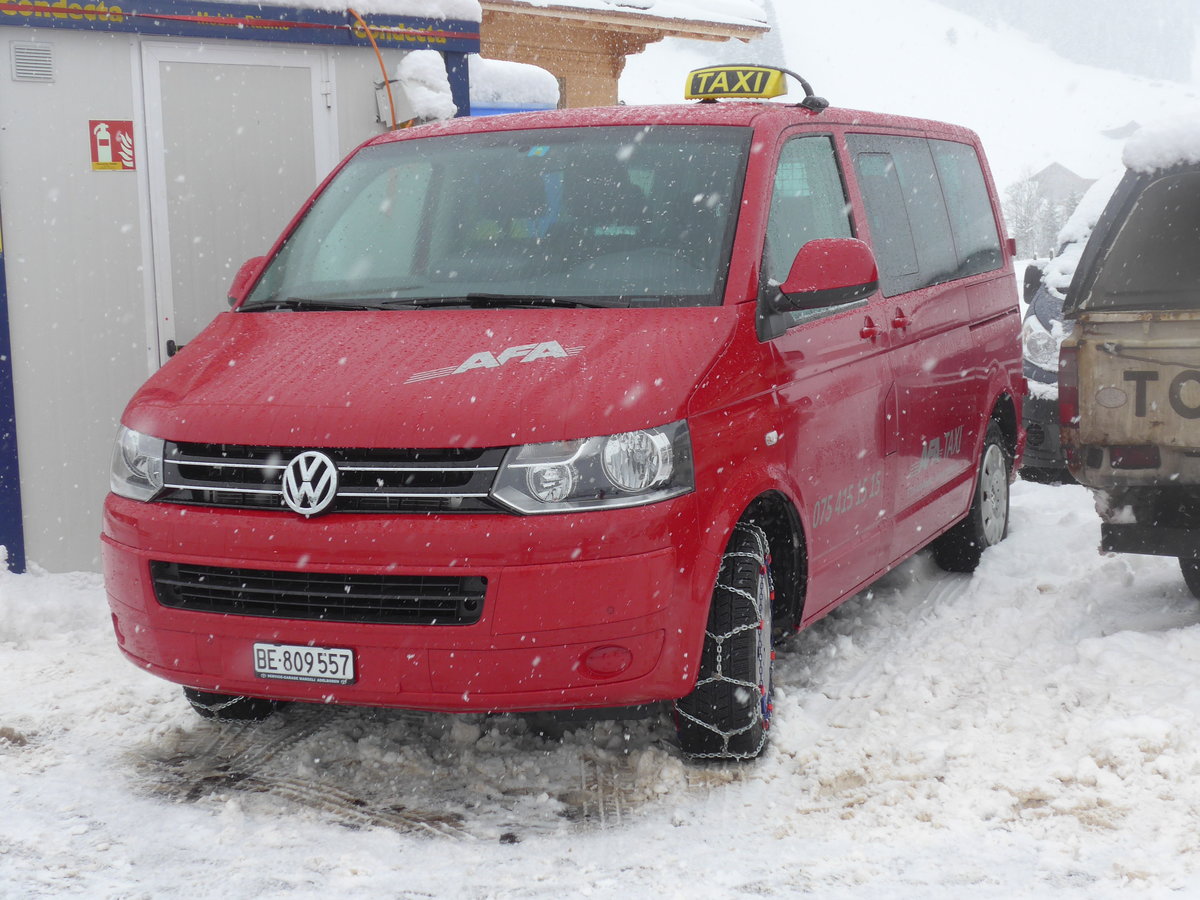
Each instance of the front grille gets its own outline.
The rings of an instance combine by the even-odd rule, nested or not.
[[[377,513],[497,512],[501,509],[488,498],[506,448],[386,450],[382,449],[322,449],[336,464],[340,480],[336,499],[328,512]],[[286,464],[307,448],[166,442],[162,501],[193,505],[273,510],[284,508],[281,483]]]
[[[149,564],[158,603],[173,609],[223,614],[301,620],[377,624],[442,625],[468,625],[476,623],[482,614],[487,578],[477,577],[385,576],[276,571],[213,567],[154,561]]]

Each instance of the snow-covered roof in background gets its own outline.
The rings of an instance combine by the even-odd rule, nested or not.
[[[1130,138],[1124,149],[1123,160],[1126,167],[1138,171],[1148,171],[1180,164],[1200,163],[1200,108],[1188,115],[1173,116],[1147,125]]]

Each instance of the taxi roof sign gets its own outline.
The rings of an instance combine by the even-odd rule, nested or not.
[[[713,100],[721,98],[770,99],[787,93],[784,70],[772,67],[740,65],[721,65],[696,69],[689,73],[685,90],[685,99]]]
[[[795,72],[781,67],[740,64],[729,64],[702,68],[690,71],[685,87],[685,99],[713,102],[718,99],[770,99],[787,93],[785,76],[791,76],[799,81],[805,92],[805,98],[797,105],[817,113],[829,106],[828,101],[813,94],[811,86],[804,78]]]

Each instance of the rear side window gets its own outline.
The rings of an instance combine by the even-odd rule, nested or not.
[[[930,144],[947,206],[959,264],[957,275],[963,277],[997,269],[1003,262],[999,235],[991,201],[977,154],[972,146],[954,142],[933,140]]]
[[[1094,280],[1080,301],[1079,308],[1097,310],[1200,310],[1200,215],[1200,171],[1169,174],[1151,181],[1137,198],[1106,252],[1098,262]]]
[[[970,146],[910,137],[875,135],[849,135],[847,139],[861,186],[884,295],[889,296],[934,285],[1000,266],[999,238],[978,159]]]

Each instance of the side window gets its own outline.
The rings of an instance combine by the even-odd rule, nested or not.
[[[1002,265],[1003,260],[997,226],[982,170],[974,148],[966,144],[934,140],[930,144],[950,216],[951,226],[959,260],[958,276],[963,277],[997,269]]]
[[[804,244],[817,238],[853,237],[848,206],[831,138],[822,134],[792,140],[784,146],[775,178],[768,222],[765,270],[769,279],[778,283],[785,281],[797,253]]]
[[[957,277],[959,265],[946,205],[928,142],[921,138],[874,135],[849,135],[848,140],[863,193],[873,246],[879,264],[882,293],[889,296],[944,282]]]

